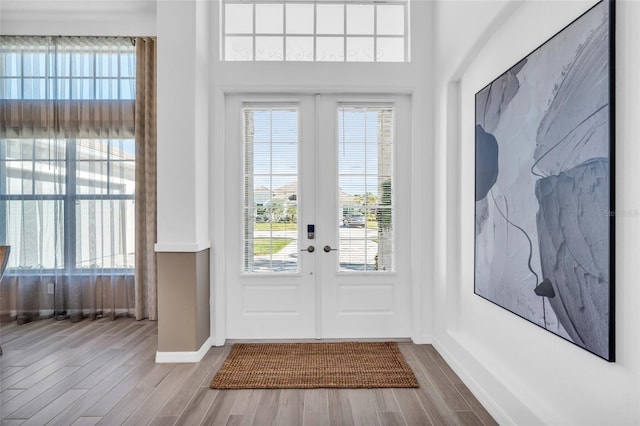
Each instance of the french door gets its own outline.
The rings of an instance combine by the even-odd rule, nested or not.
[[[410,128],[410,100],[408,96],[340,96],[334,95],[266,96],[229,95],[226,99],[226,147],[225,238],[227,337],[238,339],[301,338],[353,338],[406,337],[410,336]]]

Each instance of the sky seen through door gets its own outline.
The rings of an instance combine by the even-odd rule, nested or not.
[[[253,150],[254,162],[254,187],[262,186],[274,190],[297,183],[297,157],[299,134],[298,110],[257,110],[253,112],[254,126],[254,146]],[[370,194],[378,196],[378,111],[354,110],[346,110],[340,109],[338,117],[338,141],[339,173],[342,177],[340,191],[352,196]]]

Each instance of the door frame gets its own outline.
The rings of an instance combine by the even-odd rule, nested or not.
[[[227,264],[224,250],[225,242],[225,205],[214,200],[223,199],[227,185],[226,176],[226,100],[228,95],[251,96],[297,97],[296,96],[332,95],[344,98],[404,95],[408,96],[411,110],[411,197],[412,201],[409,212],[411,227],[419,232],[413,233],[410,241],[411,253],[409,277],[410,311],[410,337],[414,343],[430,343],[431,339],[424,334],[423,323],[427,316],[422,313],[422,307],[428,303],[422,290],[423,281],[418,275],[423,273],[420,256],[428,254],[429,250],[416,250],[421,243],[413,235],[422,235],[424,221],[419,219],[421,202],[415,202],[422,198],[419,189],[421,185],[414,184],[425,174],[420,169],[418,152],[422,152],[420,145],[422,133],[420,112],[424,105],[419,88],[400,88],[385,90],[378,87],[324,87],[320,90],[314,90],[304,87],[261,88],[253,86],[217,86],[212,88],[211,107],[214,112],[210,134],[211,145],[209,178],[212,195],[210,199],[210,228],[212,245],[211,249],[210,274],[210,325],[211,341],[214,346],[223,346],[227,338],[227,305],[226,284]]]

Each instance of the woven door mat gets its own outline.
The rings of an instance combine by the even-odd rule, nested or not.
[[[417,388],[418,383],[413,372],[401,354],[395,342],[341,342],[334,343],[234,344],[230,354],[213,380],[210,387],[214,389],[265,389],[294,388],[298,389],[319,388]]]

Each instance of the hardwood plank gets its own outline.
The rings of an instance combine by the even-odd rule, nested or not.
[[[109,391],[105,394],[93,405],[80,414],[84,417],[103,417],[127,395],[129,391],[135,387],[139,382],[143,378],[152,371],[154,365],[147,363],[142,363],[130,371],[126,377],[118,383]]]
[[[38,361],[27,367],[15,367],[20,370],[15,371],[11,374],[4,375],[0,380],[0,384],[2,389],[6,389],[10,388],[15,384],[22,380],[23,380],[56,360],[61,354],[51,354],[44,357]]]
[[[429,380],[445,402],[451,411],[460,411],[471,410],[471,408],[458,391],[432,359],[424,350],[423,346],[416,346],[411,348],[425,377]]]
[[[278,412],[279,402],[281,389],[276,389],[274,390],[266,390],[262,393],[252,424],[256,426],[271,425],[275,424]]]
[[[191,400],[178,418],[177,417],[176,425],[188,425],[201,424],[204,417],[207,413],[219,391],[210,389],[207,387],[199,387]]]
[[[406,424],[410,426],[427,425],[432,425],[433,423],[424,408],[420,403],[414,389],[394,389],[393,391],[396,397],[398,403],[401,410],[402,416]]]
[[[457,418],[460,425],[467,426],[484,426],[484,424],[480,418],[472,411],[456,411],[455,414]]]
[[[25,346],[29,348],[29,354],[24,354],[14,361],[12,358],[12,365],[28,365],[34,360],[39,358],[39,351],[48,351],[48,353],[53,353],[53,349],[63,348],[68,339],[64,336],[59,336],[54,332],[39,336],[29,337],[33,342],[32,344],[27,342]],[[55,327],[54,330],[58,327]]]
[[[118,355],[118,353],[114,351],[106,351],[102,352],[94,352],[95,358],[89,354],[87,362],[81,365],[80,363],[74,363],[77,365],[70,365],[67,367],[79,367],[77,371],[79,376],[88,375],[93,371]],[[12,388],[28,388],[34,386],[41,380],[59,370],[63,366],[64,362],[53,363],[38,371],[30,376],[15,384]]]
[[[25,356],[29,351],[25,349],[14,350],[11,348],[3,345],[3,351],[2,362],[3,366],[14,366],[13,363],[14,360]],[[17,367],[22,367],[18,365]]]
[[[469,404],[476,415],[480,418],[484,425],[489,426],[498,426],[498,424],[495,420],[490,414],[482,405],[472,393],[467,386],[462,383],[455,386],[461,394]]]
[[[149,361],[155,363],[156,352],[157,346],[157,339],[153,343],[153,336],[139,336],[141,348],[142,350],[135,353],[123,364],[126,365],[130,365],[135,366]]]
[[[162,417],[156,416],[150,424],[149,422],[149,426],[172,426],[176,423],[177,417],[175,416],[164,416]]]
[[[347,389],[329,389],[328,398],[329,424],[337,424],[345,426],[354,425],[354,421],[351,406],[349,399]]]
[[[0,393],[0,403],[3,407],[6,402],[10,400],[24,391],[24,389],[8,389]]]
[[[14,426],[23,424],[26,421],[23,419],[2,419],[2,426]]]
[[[63,337],[74,335],[78,330],[88,326],[93,326],[97,324],[103,325],[106,323],[103,321],[91,320],[87,318],[79,321],[73,322],[69,320],[57,320],[53,319],[57,327],[55,334],[56,336]]]
[[[219,356],[212,365],[211,370],[207,372],[209,373],[204,375],[202,380],[199,385],[201,386],[209,387],[215,375],[221,367],[224,362],[228,356],[231,350],[231,346],[225,346],[220,348],[220,352]]]
[[[47,405],[58,398],[58,396],[65,392],[81,380],[91,374],[102,365],[111,359],[117,356],[117,352],[112,350],[108,350],[103,353],[82,367],[62,367],[65,368],[73,368],[77,369],[40,395],[37,400],[27,405],[16,412],[17,417],[30,417]]]
[[[55,372],[38,383],[39,384],[26,390],[9,401],[3,406],[4,413],[6,414],[6,418],[25,418],[15,416],[12,414],[31,402],[37,403],[36,398],[43,393],[70,374],[78,369],[78,367],[63,367],[63,368]]]
[[[235,403],[230,412],[230,417],[240,417],[233,420],[235,424],[240,424],[244,426],[248,426],[252,424],[263,390],[255,389],[251,389],[247,390],[237,390],[238,395]],[[241,422],[239,418],[242,418]]]
[[[87,392],[87,389],[70,389],[61,395],[54,401],[30,417],[23,425],[28,426],[38,426],[46,424],[61,412]]]
[[[101,419],[101,417],[80,417],[71,425],[74,426],[92,426],[98,424]]]
[[[10,389],[27,389],[34,386],[38,383],[46,378],[60,369],[60,366],[55,363],[52,363],[47,366],[39,370],[28,376],[16,383],[10,386]]]
[[[42,339],[39,339],[37,344],[30,347],[30,354],[23,356],[18,359],[13,361],[11,365],[16,365],[27,366],[40,359],[41,357],[40,351],[44,351],[46,353],[51,353],[60,349],[65,348],[70,351],[73,349],[70,345],[74,343],[76,339],[80,339],[84,338],[84,328],[89,328],[90,324],[84,321],[80,323],[82,327],[78,326],[74,332],[68,336],[61,337],[54,334]]]
[[[98,385],[104,378],[108,376],[116,369],[126,364],[128,366],[134,366],[138,363],[133,363],[129,364],[129,361],[137,355],[144,354],[149,358],[148,348],[144,336],[141,336],[137,342],[133,343],[128,350],[118,350],[118,355],[103,365],[91,374],[74,385],[74,388],[92,388]]]
[[[444,401],[440,393],[432,383],[427,380],[418,364],[415,364],[414,371],[420,387],[413,390],[427,414],[432,424],[437,425],[455,425],[456,421],[455,417]]]
[[[52,371],[56,371],[62,366],[82,366],[90,362],[96,357],[103,353],[104,349],[93,340],[92,346],[88,346],[83,350],[70,350],[66,347],[62,350],[57,352],[53,349],[54,353],[44,359],[37,362],[27,367],[17,375],[10,377],[5,384],[7,386],[20,386],[25,384],[16,385],[16,380],[28,378],[30,374],[36,374],[31,380],[36,380],[40,376],[45,376]]]
[[[157,327],[152,327],[147,323],[134,324],[133,331],[124,335],[120,334],[121,338],[117,338],[120,336],[114,336],[111,346],[112,348],[119,349],[126,348],[131,342],[136,341],[142,336],[148,336],[152,333],[157,333]]]
[[[55,320],[41,320],[43,321],[34,322],[15,327],[13,338],[7,339],[3,338],[3,344],[10,350],[16,350],[34,347],[34,343],[45,336],[49,336],[55,334],[56,328],[58,325]]]
[[[226,426],[239,426],[246,425],[248,420],[245,416],[241,415],[230,415],[228,420],[226,424]]]
[[[191,371],[195,369],[194,364],[180,364],[173,367],[171,371],[152,391],[142,404],[139,405],[136,410],[127,420],[124,424],[129,425],[137,425],[145,423],[156,416],[170,398],[172,397]]]
[[[380,421],[375,408],[375,399],[371,389],[349,389],[347,392],[352,411],[353,419],[355,425],[363,426],[374,425],[380,425]]]
[[[117,348],[112,348],[113,343],[117,341],[118,337],[111,334],[105,334],[112,328],[116,326],[112,324],[110,324],[100,329],[101,332],[94,337],[96,338],[87,337],[84,343],[75,347],[78,351],[74,351],[73,356],[66,360],[65,365],[85,365],[95,354],[111,349],[119,349]],[[126,331],[130,330],[130,326],[123,329]],[[121,355],[124,351],[120,351]]]
[[[403,343],[402,344],[398,344],[398,347],[401,353],[407,362],[412,361],[416,361],[414,357],[413,353],[410,349],[413,345],[414,344]]]
[[[0,377],[0,381],[1,381],[20,371],[24,369],[26,367],[18,366],[10,366],[4,367],[0,367],[2,370],[2,374]],[[2,363],[2,358],[0,358],[0,365],[2,365],[5,363]]]
[[[232,390],[220,390],[217,394],[212,404],[204,417],[202,424],[205,425],[226,425],[230,415],[231,410],[234,404],[238,395],[236,391]],[[210,390],[212,393],[214,390]]]
[[[64,339],[60,339],[60,342],[64,342],[64,346],[68,348],[75,349],[88,345],[90,341],[97,341],[95,339],[103,334],[104,330],[108,328],[106,323],[98,322],[88,320],[90,321],[81,321],[82,327],[76,330],[72,333],[68,335],[58,335],[59,338],[64,336]]]
[[[153,321],[139,321],[129,317],[120,317],[115,319],[115,320],[110,317],[104,317],[97,321],[103,321],[111,323],[127,322],[131,324],[138,324],[147,325],[153,327],[157,327],[157,322]],[[123,327],[118,327],[106,333],[107,334],[115,336],[121,334],[124,329]]]
[[[455,373],[438,352],[432,345],[424,345],[423,347],[425,352],[433,359],[436,365],[440,368],[451,383],[455,385],[462,384],[462,381]]]
[[[280,398],[276,422],[278,425],[289,426],[300,426],[303,422],[304,390],[296,389],[283,389],[280,394]]]
[[[103,380],[94,387],[89,389],[83,396],[72,404],[53,419],[47,426],[62,426],[67,425],[71,422],[81,417],[79,416],[99,401],[115,386],[123,380],[134,368],[133,366],[123,366],[119,367]],[[101,416],[89,418],[103,418]]]
[[[305,391],[303,415],[303,426],[325,426],[329,425],[329,410],[328,389],[307,389]]]
[[[16,331],[17,324],[15,320],[8,321],[5,317],[0,320],[0,344],[6,344],[20,335]]]
[[[211,348],[204,357],[180,388],[173,398],[165,404],[157,416],[179,416],[200,388],[200,384],[203,376],[207,374],[213,367],[213,365],[221,355],[221,348]]]
[[[125,423],[129,418],[147,398],[164,378],[169,375],[171,371],[175,368],[175,364],[155,364],[144,378],[144,379],[133,386],[130,389],[110,411],[103,416],[100,424],[114,424],[121,425]]]
[[[376,411],[381,412],[400,412],[400,408],[397,401],[392,388],[386,389],[376,388],[378,389],[373,389],[374,403],[375,403]]]
[[[407,424],[402,416],[401,412],[380,412],[378,414],[380,419],[380,423],[385,426],[406,426]]]

